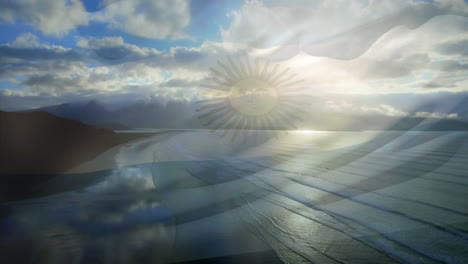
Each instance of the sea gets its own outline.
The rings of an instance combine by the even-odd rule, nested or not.
[[[468,263],[468,133],[455,131],[228,131],[192,130],[139,130],[120,133],[154,133],[100,154],[94,159],[39,186],[41,195],[23,200],[0,203],[0,259],[7,259],[11,263],[235,263],[236,257],[243,256],[242,263]]]

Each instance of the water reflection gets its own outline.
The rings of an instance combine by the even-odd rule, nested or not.
[[[4,203],[0,206],[1,257],[4,263],[65,263],[168,263],[260,252],[275,252],[270,261],[329,263],[363,263],[433,262],[462,263],[466,260],[463,252],[468,249],[467,222],[468,206],[462,202],[468,198],[465,191],[468,147],[468,133],[456,132],[296,132],[246,145],[213,136],[211,132],[197,131],[184,132],[174,131],[135,142],[119,149],[113,158],[118,167],[105,171],[106,175],[85,183],[78,175],[49,183],[55,190],[65,186],[74,191],[52,192],[45,196],[27,200]],[[102,166],[101,162],[84,166],[82,170]],[[438,240],[436,244],[425,243]],[[254,257],[243,260],[250,262]]]

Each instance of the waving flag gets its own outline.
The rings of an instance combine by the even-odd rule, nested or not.
[[[468,263],[468,88],[468,3],[458,0],[417,1],[391,0],[264,0],[229,1],[219,0],[100,0],[10,0],[0,1],[0,229],[0,263],[436,263]]]

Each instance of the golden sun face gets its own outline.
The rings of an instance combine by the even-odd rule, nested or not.
[[[248,57],[244,60],[239,60],[239,64],[235,64],[230,56],[227,56],[229,65],[218,62],[219,69],[211,68],[212,76],[206,80],[212,83],[199,86],[212,90],[198,94],[208,98],[195,102],[202,106],[196,110],[201,114],[198,118],[204,121],[204,125],[217,130],[224,130],[223,137],[233,130],[232,138],[235,139],[241,130],[245,139],[248,133],[258,130],[283,130],[296,129],[294,122],[298,120],[302,121],[300,115],[305,113],[300,104],[307,104],[303,100],[304,96],[300,93],[303,88],[296,86],[304,80],[295,80],[296,74],[291,74],[288,69],[280,70],[278,63],[270,70],[270,62],[265,62],[262,67],[257,58],[253,66]]]
[[[268,83],[262,80],[250,79],[243,79],[234,84],[231,88],[229,99],[231,106],[237,111],[246,115],[260,115],[267,114],[278,104],[278,94],[276,89]]]

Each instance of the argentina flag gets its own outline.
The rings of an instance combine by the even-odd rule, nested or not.
[[[99,0],[0,0],[0,263],[296,263],[468,263],[468,2],[459,0]]]

